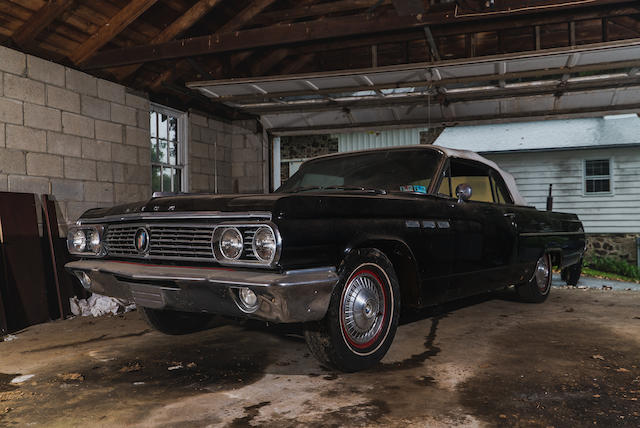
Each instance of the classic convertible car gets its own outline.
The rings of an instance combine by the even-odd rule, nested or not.
[[[569,284],[578,282],[585,245],[584,228],[575,214],[540,211],[528,206],[517,191],[513,177],[475,153],[432,146],[416,146],[329,155],[309,160],[275,193],[263,195],[177,195],[153,198],[144,202],[85,212],[68,234],[68,251],[82,259],[65,265],[88,290],[136,302],[147,321],[160,331],[174,335],[204,329],[213,314],[252,318],[277,323],[303,323],[307,344],[319,361],[345,371],[357,371],[374,365],[385,355],[395,335],[401,307],[418,308],[514,285],[522,300],[542,303],[550,292],[552,265],[561,267]]]

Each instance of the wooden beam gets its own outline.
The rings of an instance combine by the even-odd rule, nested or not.
[[[156,3],[157,0],[131,0],[128,5],[123,8],[102,27],[72,53],[69,58],[73,63],[78,64],[84,63],[98,50],[114,38],[143,13]]]
[[[284,66],[280,73],[284,75],[296,73],[303,67],[313,60],[315,58],[315,54],[307,54],[301,56],[297,59]]]
[[[289,54],[289,49],[280,48],[274,50],[268,54],[260,61],[255,62],[251,69],[251,74],[254,76],[259,76],[263,75],[273,68],[276,65],[285,59]]]
[[[152,44],[164,43],[174,39],[190,28],[218,4],[222,0],[200,0],[181,16],[173,22],[155,37],[151,41]],[[123,67],[112,72],[119,80],[123,80],[132,74],[140,68],[142,64],[136,64],[131,66]]]
[[[12,36],[12,40],[19,46],[25,48],[31,46],[38,35],[65,11],[69,9],[75,2],[75,0],[51,0],[47,2],[38,10],[20,27],[16,30]]]

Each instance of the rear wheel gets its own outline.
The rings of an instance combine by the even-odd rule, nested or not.
[[[324,319],[318,322],[306,324],[305,338],[312,353],[323,363],[343,371],[351,372],[365,369],[374,365],[383,358],[392,343],[397,327],[400,308],[400,300],[398,279],[391,263],[383,253],[375,249],[361,249],[356,251],[346,259],[341,269],[340,279],[333,293],[328,311]]]
[[[528,302],[539,303],[545,301],[549,294],[551,286],[552,274],[552,268],[550,254],[544,254],[537,261],[532,278],[527,282],[518,286],[516,290],[521,300]]]
[[[139,307],[138,309],[147,323],[155,329],[163,333],[173,335],[180,335],[187,334],[203,330],[207,328],[213,318],[213,315],[201,313],[195,313],[165,310],[160,310],[142,307]]]
[[[581,275],[582,267],[582,258],[579,262],[563,269],[561,274],[562,278],[566,283],[568,285],[573,286],[577,285]]]

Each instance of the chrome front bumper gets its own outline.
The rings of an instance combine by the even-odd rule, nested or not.
[[[241,316],[285,323],[315,321],[323,318],[328,308],[331,296],[338,277],[333,267],[287,271],[283,273],[245,269],[183,267],[99,260],[84,260],[67,263],[66,269],[78,276],[82,272],[86,273],[91,281],[88,287],[92,292],[127,300],[144,307],[192,312],[203,312],[222,315]],[[248,287],[257,294],[259,302],[257,309],[251,312],[246,311],[238,301],[238,288]]]

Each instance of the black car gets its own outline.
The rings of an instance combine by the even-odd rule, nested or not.
[[[475,153],[432,146],[413,146],[323,156],[307,161],[276,193],[261,195],[178,195],[153,198],[145,202],[87,211],[68,233],[68,249],[82,259],[66,265],[86,288],[94,292],[134,301],[151,325],[164,333],[179,334],[204,329],[213,314],[254,318],[277,323],[304,323],[306,340],[313,354],[323,362],[344,371],[362,370],[378,362],[386,354],[395,334],[401,307],[419,308],[514,285],[520,297],[529,302],[544,302],[550,291],[552,265],[561,267],[569,283],[577,283],[586,242],[582,224],[574,214],[539,211],[527,205],[517,191],[513,177]]]

